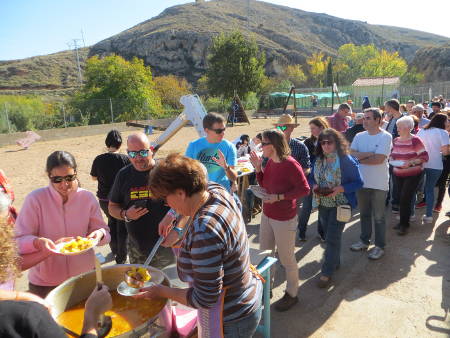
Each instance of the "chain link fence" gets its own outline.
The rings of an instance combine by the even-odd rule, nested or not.
[[[44,105],[22,104],[18,104],[15,102],[4,102],[0,107],[0,133],[9,133],[30,130],[39,130],[79,126],[105,124],[135,120],[149,120],[176,116],[183,110],[179,109],[164,109],[157,112],[153,111],[145,105],[136,111],[127,111],[127,100],[121,99],[104,99],[90,100],[86,102],[79,108],[62,102],[48,103]]]
[[[418,103],[422,103],[426,101],[430,101],[436,96],[441,95],[445,98],[450,98],[450,81],[411,86],[384,84],[373,86],[362,87],[348,86],[339,86],[339,96],[335,95],[333,99],[331,93],[332,87],[318,88],[296,88],[296,105],[297,109],[318,109],[331,108],[332,104],[347,102],[347,100],[352,100],[354,109],[359,110],[361,109],[364,96],[368,96],[372,106],[382,106],[385,101],[394,98],[398,99],[401,103],[405,103],[409,100],[414,100]],[[262,96],[259,101],[259,110],[271,110],[283,108],[286,102],[288,90],[285,92],[280,92]],[[293,106],[293,97],[288,104]]]

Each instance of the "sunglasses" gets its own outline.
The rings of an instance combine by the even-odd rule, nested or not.
[[[264,146],[269,145],[272,143],[261,142],[261,146]]]
[[[213,131],[217,134],[219,135],[220,134],[224,132],[225,132],[226,128],[220,128],[218,129],[210,129]]]
[[[127,153],[129,157],[134,159],[135,158],[139,155],[142,157],[148,157],[149,153],[149,150],[147,149],[142,149],[144,150],[135,151],[131,151],[127,150]]]
[[[331,145],[335,143],[334,141],[324,140],[320,141],[320,144],[323,145]]]
[[[276,128],[279,130],[284,131],[287,129],[287,126],[277,126]]]
[[[72,174],[74,175],[59,176],[55,176],[49,177],[50,181],[53,183],[61,183],[62,181],[71,182],[75,180],[76,180],[77,176],[76,174]]]

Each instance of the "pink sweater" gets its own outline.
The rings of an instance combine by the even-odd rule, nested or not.
[[[102,229],[104,236],[98,245],[104,245],[110,242],[109,228],[103,220],[98,202],[92,193],[84,189],[79,188],[70,194],[67,202],[63,204],[62,197],[51,185],[33,191],[26,198],[16,223],[15,230],[20,254],[26,254],[36,252],[33,242],[36,237],[45,237],[55,241],[63,237],[78,236],[85,237],[95,230]],[[94,269],[94,251],[90,250],[83,254],[72,256],[53,255],[30,269],[28,277],[32,284],[43,286],[57,286],[69,278]]]

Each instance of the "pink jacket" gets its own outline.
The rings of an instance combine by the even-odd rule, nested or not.
[[[104,245],[110,242],[109,228],[103,220],[98,202],[92,193],[84,189],[78,188],[77,192],[72,192],[69,196],[68,201],[64,204],[59,193],[51,185],[33,191],[26,198],[16,223],[15,230],[20,254],[36,252],[33,242],[36,237],[45,237],[55,241],[63,237],[76,236],[81,236],[85,237],[95,230],[102,229],[104,236],[98,245]],[[83,254],[72,256],[53,255],[30,269],[28,277],[32,284],[43,286],[57,286],[69,278],[94,269],[94,251],[90,250]]]

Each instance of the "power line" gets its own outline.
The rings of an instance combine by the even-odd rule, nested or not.
[[[69,48],[73,48],[75,53],[77,66],[78,74],[79,85],[81,86],[82,84],[82,76],[80,63],[80,59],[78,49],[78,41],[83,41],[79,39],[72,39],[71,42],[68,43],[69,47]]]

